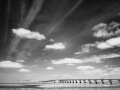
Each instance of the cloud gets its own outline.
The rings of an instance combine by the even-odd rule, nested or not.
[[[81,69],[77,72],[79,72],[79,74],[84,75],[88,74],[94,76],[98,76],[102,77],[100,76],[104,77],[107,76],[108,77],[112,75],[119,75],[120,73],[120,67],[116,67],[112,68],[100,68],[86,69]],[[84,67],[85,67],[85,66],[84,65]],[[76,69],[77,69],[77,68],[76,67]]]
[[[98,55],[99,56],[95,55],[94,55],[88,58],[84,58],[83,61],[84,62],[92,62],[99,63],[104,62],[102,61],[107,59],[120,57],[120,54],[112,53],[110,54]]]
[[[101,75],[107,72],[107,70],[103,69],[99,69],[92,66],[77,66],[79,67],[75,68],[79,70],[79,74],[86,74],[84,75],[88,74],[91,75],[89,74],[93,75],[97,75],[95,74],[100,75]]]
[[[108,54],[98,55],[94,55],[87,58],[78,59],[72,58],[67,58],[56,60],[51,60],[52,62],[52,64],[62,64],[73,65],[78,64],[91,62],[92,63],[102,63],[103,61],[104,60],[112,58],[115,58],[120,57],[120,54],[112,53]]]
[[[97,40],[96,45],[96,47],[99,49],[107,49],[112,48],[114,47],[105,42],[98,42]]]
[[[82,48],[81,51],[74,53],[75,54],[81,54],[85,53],[90,52],[90,48],[95,46],[95,44],[85,44],[80,47]]]
[[[112,38],[107,40],[106,43],[107,43],[112,46],[116,46],[120,47],[120,37],[115,37],[117,38]]]
[[[75,69],[83,70],[87,70],[96,69],[92,66],[79,66]]]
[[[116,47],[120,47],[120,37],[117,37],[109,39],[104,42],[96,42],[96,47],[100,49],[106,49]]]
[[[94,37],[101,38],[107,38],[113,36],[119,36],[120,34],[120,28],[119,30],[120,24],[116,22],[112,22],[109,24],[101,23],[93,27],[92,30],[95,31],[93,35]]]
[[[45,36],[41,34],[38,32],[32,32],[29,30],[27,30],[23,28],[18,28],[20,29],[12,29],[13,33],[17,36],[22,38],[26,38],[31,39],[41,40],[45,39]]]
[[[69,65],[76,65],[72,63],[68,63],[70,64],[66,64]]]
[[[81,70],[80,69],[79,74],[85,74],[98,75],[103,75],[108,72],[106,71],[108,70],[98,69],[92,69],[90,70]]]
[[[8,61],[1,61],[0,63],[0,67],[7,68],[21,68],[25,66],[20,63]]]
[[[21,69],[17,71],[21,72],[30,72],[30,70],[23,68],[22,67]]]
[[[54,40],[52,39],[48,40],[51,42],[54,42]]]
[[[52,67],[48,67],[45,69],[50,70],[55,69]]]
[[[24,60],[18,60],[15,62],[22,63],[27,62]]]
[[[45,50],[54,49],[61,49],[59,50],[65,49],[65,45],[62,43],[57,43],[50,45],[46,45],[45,48]]]
[[[65,74],[61,76],[65,77],[70,77],[70,75],[68,74]]]
[[[52,62],[52,64],[69,64],[67,65],[71,64],[74,64],[83,63],[83,61],[79,59],[71,58],[63,58],[65,59],[55,60],[51,60]]]

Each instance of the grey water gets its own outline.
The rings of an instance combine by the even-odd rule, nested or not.
[[[0,90],[120,90],[120,88],[0,88]]]

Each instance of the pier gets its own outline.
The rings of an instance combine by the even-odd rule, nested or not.
[[[86,84],[84,83],[95,84],[100,84],[98,83],[105,84],[107,82],[112,85],[114,81],[115,82],[116,82],[120,83],[120,79],[60,79],[56,80],[49,80],[44,82],[60,83],[82,83]]]

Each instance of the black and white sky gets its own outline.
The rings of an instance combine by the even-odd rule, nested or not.
[[[120,78],[120,0],[5,0],[1,0],[0,3],[0,63],[0,82],[9,82],[13,81],[14,82],[25,81],[25,80],[29,81],[33,81],[46,80],[56,78],[82,78],[80,79],[87,78]]]

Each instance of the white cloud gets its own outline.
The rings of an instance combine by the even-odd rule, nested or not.
[[[15,62],[22,63],[26,61],[23,60],[18,60]]]
[[[102,75],[106,73],[108,71],[104,69],[99,69],[92,66],[77,66],[79,67],[75,68],[79,70],[79,74],[83,74],[87,75],[85,74],[94,75]]]
[[[106,43],[107,43],[112,46],[120,46],[120,37],[115,37],[117,38],[112,38],[107,40]]]
[[[49,40],[52,42],[54,42],[54,40],[52,39]]]
[[[116,75],[120,74],[120,67],[116,67],[114,68],[110,68],[110,70],[108,72],[104,73],[103,74],[103,75],[108,76],[112,75]],[[107,70],[109,69],[108,67]]]
[[[70,75],[68,74],[65,74],[61,76],[65,77],[70,77]]]
[[[35,67],[38,65],[31,65]]]
[[[75,69],[83,70],[87,70],[96,69],[92,66],[79,66]]]
[[[93,35],[95,37],[100,38],[104,38],[114,36],[119,36],[120,34],[120,29],[119,28],[120,24],[116,22],[112,22],[109,24],[101,23],[95,26],[94,26],[92,30],[94,30],[95,31]]]
[[[98,42],[97,40],[96,45],[96,47],[99,49],[107,49],[112,48],[114,47],[105,42]]]
[[[94,55],[88,58],[84,58],[83,61],[86,62],[90,62],[101,63],[102,61],[107,59],[120,57],[120,54],[112,53],[110,54],[98,55],[99,56],[95,55]]]
[[[50,70],[55,69],[52,67],[48,67],[45,69]]]
[[[30,72],[30,70],[23,68],[22,67],[21,69],[17,71],[21,72]]]
[[[95,44],[85,44],[80,47],[82,48],[81,51],[74,53],[75,54],[82,54],[88,52],[90,52],[90,48],[95,46]]]
[[[74,64],[83,63],[83,61],[79,59],[69,58],[63,58],[65,59],[55,60],[51,60],[52,62],[52,64],[69,64],[67,65],[71,64]]]
[[[79,74],[84,75],[88,74],[94,76],[95,77],[99,76],[100,77],[105,77],[105,76],[109,77],[111,75],[119,75],[120,73],[120,67],[115,68],[117,67],[113,68],[100,68],[88,69],[84,70],[86,69],[81,69],[77,72],[79,72]]]
[[[21,37],[22,38],[27,38],[32,39],[41,40],[45,39],[45,36],[41,34],[38,32],[33,32],[29,30],[27,30],[23,28],[19,28],[17,29],[12,29],[13,33],[17,36]]]
[[[74,65],[76,64],[70,63],[66,64],[69,65]]]
[[[7,68],[21,68],[25,66],[20,63],[9,61],[1,61],[0,63],[0,67]]]
[[[120,37],[116,37],[114,38],[108,39],[107,41],[103,42],[96,42],[96,47],[100,49],[107,49],[112,48],[116,46],[116,47],[120,47]]]
[[[62,43],[57,43],[50,45],[46,45],[45,48],[45,50],[54,49],[61,49],[59,50],[65,49],[65,45]]]
[[[51,60],[52,62],[52,64],[62,64],[73,65],[78,64],[91,62],[92,63],[100,63],[107,59],[115,58],[120,57],[120,54],[112,53],[108,54],[98,55],[94,55],[87,58],[79,59],[71,58],[67,58],[56,60]]]

